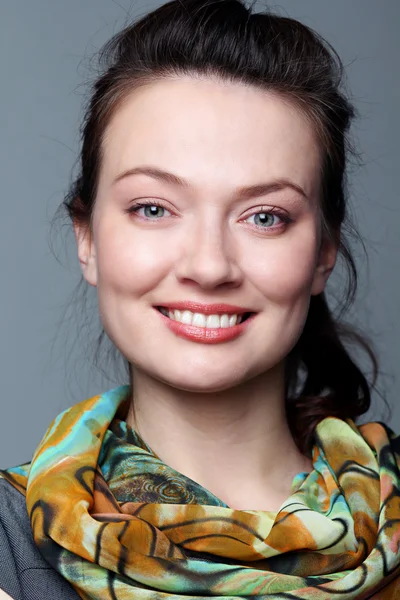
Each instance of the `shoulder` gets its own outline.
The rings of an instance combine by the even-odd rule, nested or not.
[[[0,566],[0,600],[6,592],[15,600],[21,600],[28,597],[27,590],[29,590],[29,597],[33,600],[41,600],[45,598],[62,598],[68,600],[76,600],[80,598],[67,581],[54,571],[50,565],[43,559],[34,542],[24,496],[5,479],[0,477]]]

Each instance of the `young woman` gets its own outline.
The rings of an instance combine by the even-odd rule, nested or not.
[[[348,133],[354,110],[342,88],[342,65],[334,50],[315,33],[297,21],[264,12],[255,14],[237,0],[187,0],[167,3],[117,34],[102,51],[107,67],[94,86],[82,129],[81,171],[64,204],[73,225],[82,272],[88,284],[97,288],[99,312],[106,334],[126,359],[131,382],[86,400],[59,415],[50,426],[30,463],[2,471],[0,513],[1,589],[15,599],[71,598],[159,600],[163,598],[394,599],[400,595],[400,514],[399,439],[384,423],[355,424],[356,418],[369,410],[371,386],[343,345],[344,330],[329,309],[325,286],[341,253],[352,276],[346,298],[355,294],[356,268],[344,235],[347,207],[345,176],[349,146]]]

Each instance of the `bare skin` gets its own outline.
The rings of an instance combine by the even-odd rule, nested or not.
[[[228,396],[227,392],[208,394],[188,394],[184,391],[166,388],[163,395],[158,395],[160,384],[153,386],[152,381],[142,373],[134,390],[139,398],[152,397],[152,402],[135,402],[136,423],[131,410],[128,421],[167,464],[201,484],[234,509],[276,511],[290,494],[293,477],[299,472],[312,470],[312,462],[299,452],[287,427],[281,425],[286,422],[282,409],[283,403],[269,403],[265,400],[272,398],[280,384],[282,370],[276,369],[276,382],[262,375],[234,389]],[[260,451],[271,452],[264,456],[265,460],[249,461],[249,457],[257,457]],[[263,396],[259,391],[263,381],[265,386]],[[243,402],[243,388],[246,394],[246,402]],[[157,420],[151,418],[156,413]],[[159,424],[164,424],[161,432]],[[199,404],[203,409],[199,413]],[[233,420],[231,412],[237,420]]]
[[[275,95],[241,85],[187,77],[160,81],[133,92],[117,110],[108,127],[91,232],[76,224],[75,229],[80,263],[87,282],[97,288],[101,321],[108,335],[133,367],[135,418],[131,409],[127,420],[166,463],[204,486],[233,508],[276,511],[289,494],[295,473],[312,470],[312,462],[298,450],[288,428],[284,410],[284,360],[297,341],[304,326],[311,296],[322,292],[335,264],[338,247],[321,236],[319,204],[321,155],[314,129],[297,108]],[[206,304],[223,302],[246,307],[258,314],[244,333],[232,341],[209,345],[177,336],[165,324],[155,306],[175,301],[194,301]],[[129,170],[146,164],[175,174],[187,181],[187,186],[142,174],[122,175]],[[241,197],[238,188],[280,181],[280,186]],[[128,213],[127,209],[146,200],[162,208]],[[289,224],[271,209],[291,218]],[[271,216],[265,225],[265,213]]]

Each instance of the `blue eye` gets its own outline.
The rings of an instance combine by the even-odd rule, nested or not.
[[[138,214],[140,209],[144,209],[144,214],[138,216],[140,216],[150,220],[156,220],[165,216],[165,211],[170,212],[165,208],[159,204],[151,203],[141,203],[130,207],[127,211],[129,213],[133,213]]]
[[[144,209],[144,215],[148,218],[155,217],[159,217],[163,216],[165,210],[163,207],[155,205],[148,205],[143,207]],[[159,213],[161,212],[162,214]]]
[[[275,228],[274,223],[274,218],[278,218],[283,224],[289,224],[292,220],[286,213],[280,212],[276,211],[262,211],[252,214],[244,221],[249,222],[247,221],[255,216],[255,225],[260,228],[265,229]],[[278,224],[275,226],[279,226],[279,222]]]
[[[264,212],[260,212],[250,216],[249,218],[253,217],[257,218],[255,220],[255,224],[262,227],[265,226],[274,224],[274,219],[277,215],[271,214],[273,213]]]

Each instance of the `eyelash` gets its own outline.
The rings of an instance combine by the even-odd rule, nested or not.
[[[250,217],[259,214],[266,214],[271,215],[278,216],[285,225],[287,225],[293,222],[293,219],[287,215],[287,213],[280,210],[276,208],[271,209],[266,207],[264,209],[262,206],[260,210],[248,216]],[[137,214],[138,210],[145,207],[149,206],[153,206],[161,208],[168,210],[168,208],[162,204],[158,202],[150,201],[143,201],[143,202],[135,204],[128,208],[126,212],[130,214]],[[265,230],[271,229],[275,229],[278,227],[264,227],[257,225],[253,225],[258,229]],[[159,220],[158,218],[152,219],[145,217],[138,217],[147,221],[154,221]]]

